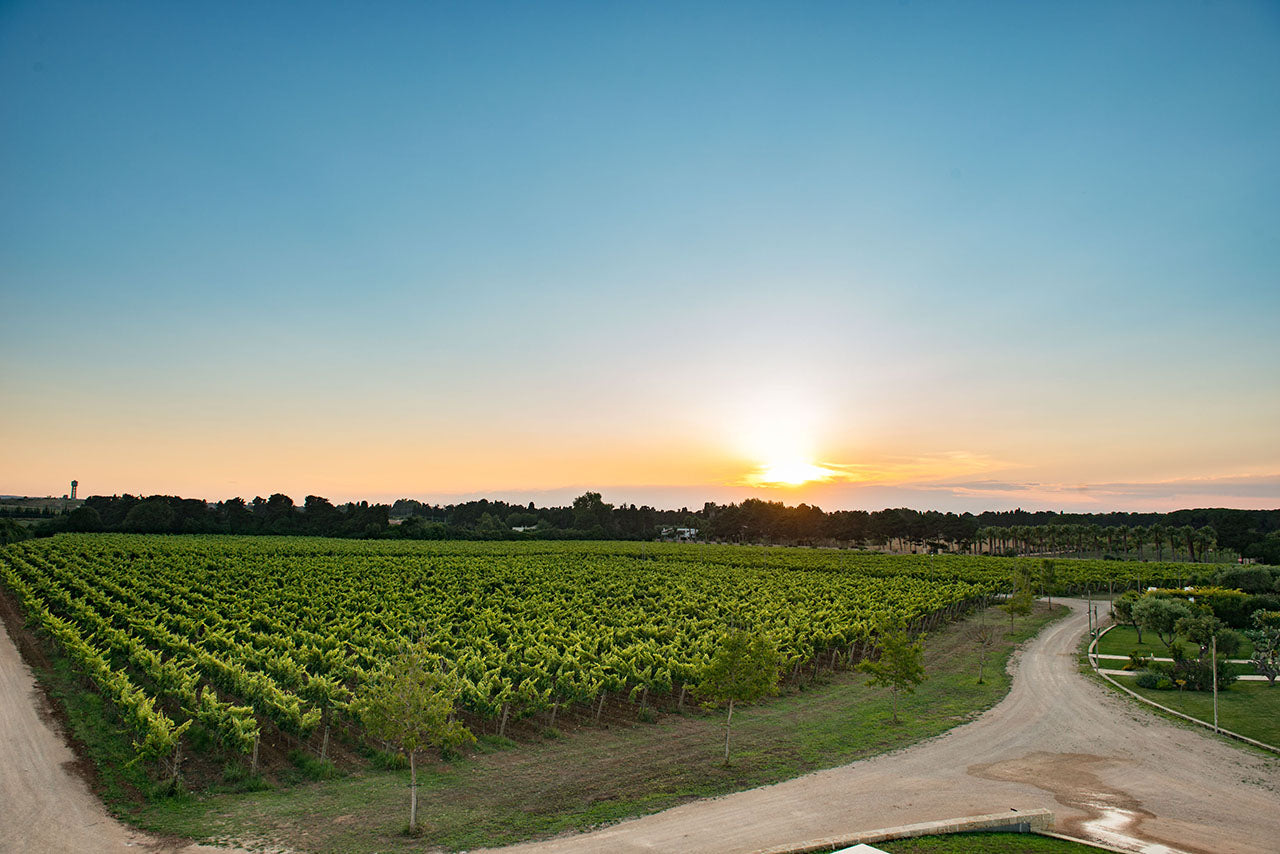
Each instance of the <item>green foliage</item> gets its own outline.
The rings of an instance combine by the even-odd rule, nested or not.
[[[25,540],[30,539],[33,535],[28,527],[10,519],[6,518],[0,518],[0,546]]]
[[[1148,595],[1143,597],[1132,606],[1133,618],[1139,626],[1155,633],[1166,647],[1170,646],[1176,633],[1176,625],[1179,619],[1192,616],[1191,610],[1185,602]]]
[[[696,692],[715,704],[728,702],[728,713],[726,721],[725,762],[728,763],[730,754],[729,737],[734,704],[738,702],[753,702],[776,691],[782,659],[772,641],[763,635],[751,635],[741,629],[734,629],[724,635],[711,658],[702,669]]]
[[[435,659],[418,645],[394,657],[384,668],[374,673],[351,704],[351,711],[363,724],[369,736],[412,758],[417,752],[432,748],[456,747],[474,740],[469,730],[453,717],[454,703],[460,692],[459,684],[437,668]]]
[[[908,694],[914,693],[915,687],[926,678],[923,662],[923,636],[911,641],[903,624],[899,622],[883,625],[879,639],[880,654],[878,659],[861,661],[856,669],[870,675],[868,686],[889,688],[893,697],[893,722],[898,723],[898,696],[900,692]]]
[[[314,781],[332,779],[338,776],[338,770],[331,760],[319,758],[304,750],[294,750],[289,752],[289,759],[305,778]]]
[[[1141,592],[1129,590],[1124,593],[1112,602],[1112,614],[1117,623],[1131,625],[1137,633],[1138,643],[1142,643],[1141,633],[1142,625],[1137,621],[1133,610],[1134,606],[1142,597]]]
[[[1023,589],[1016,592],[1010,596],[1006,603],[1000,606],[1010,617],[1010,624],[1013,624],[1015,617],[1031,614],[1034,604],[1034,597],[1030,590]]]
[[[732,630],[724,635],[711,659],[701,673],[696,692],[718,703],[735,702],[753,702],[776,691],[781,660],[774,644],[767,637],[749,634],[742,630]]]
[[[1270,611],[1258,610],[1251,615],[1252,628],[1243,632],[1253,645],[1252,663],[1258,673],[1267,677],[1269,686],[1274,687],[1276,678],[1280,675],[1280,611]]]
[[[1199,657],[1203,658],[1212,653],[1215,647],[1217,655],[1228,658],[1234,656],[1241,646],[1241,637],[1235,632],[1225,627],[1221,621],[1210,614],[1200,613],[1180,618],[1175,624],[1176,634],[1199,646]]]

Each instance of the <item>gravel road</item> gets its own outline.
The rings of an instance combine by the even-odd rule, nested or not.
[[[45,709],[46,702],[4,626],[0,622],[0,851],[27,854],[115,854],[164,851],[168,854],[228,854],[228,849],[170,843],[133,830],[109,816],[101,803],[73,769],[77,759]]]
[[[742,854],[865,830],[1009,810],[1052,809],[1058,831],[1146,854],[1172,851],[1193,854],[1276,854],[1280,849],[1280,758],[1261,756],[1167,721],[1116,696],[1077,671],[1076,648],[1088,625],[1084,601],[1063,600],[1074,613],[1049,627],[1019,655],[1012,691],[1000,704],[976,720],[935,739],[904,750],[751,791],[693,803],[591,833],[501,849],[509,854],[584,854],[588,852],[686,852],[690,854]]]

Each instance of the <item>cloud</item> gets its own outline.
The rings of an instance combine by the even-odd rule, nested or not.
[[[1081,510],[1167,510],[1191,507],[1226,506],[1250,509],[1280,508],[1280,474],[1232,475],[1140,481],[1081,483],[1018,482],[989,480],[908,484],[910,488],[934,495],[946,504],[946,498],[992,500],[1002,498],[1018,501],[1024,508],[1034,507],[1059,508],[1067,504]]]

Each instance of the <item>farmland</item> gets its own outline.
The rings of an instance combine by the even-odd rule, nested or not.
[[[264,733],[321,751],[333,726],[358,740],[358,725],[344,715],[348,702],[371,671],[408,644],[420,644],[461,686],[459,709],[476,731],[502,735],[516,721],[572,708],[601,709],[610,699],[680,706],[727,625],[746,626],[772,639],[791,671],[850,661],[874,643],[875,626],[888,617],[920,625],[946,618],[1008,587],[1009,561],[975,557],[887,557],[850,552],[624,543],[392,543],[283,538],[68,536],[13,545],[0,554],[0,581],[15,594],[25,612],[122,715],[142,756],[176,768],[185,739],[252,762]],[[1058,583],[1102,585],[1115,563],[1074,561]]]

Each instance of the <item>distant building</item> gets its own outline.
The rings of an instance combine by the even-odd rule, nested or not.
[[[74,500],[77,496],[78,481],[73,479],[71,482],[70,498]]]

